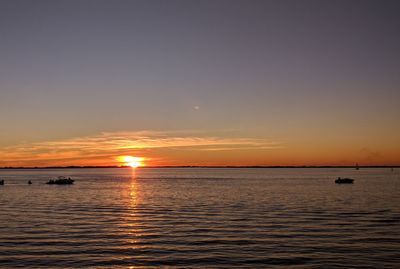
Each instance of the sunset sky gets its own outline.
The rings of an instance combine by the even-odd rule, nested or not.
[[[134,156],[144,158],[145,165],[355,165],[400,165],[400,1],[326,1],[322,0],[308,1],[202,0],[160,1],[82,0],[0,0],[0,167],[9,166],[121,165],[120,156]]]

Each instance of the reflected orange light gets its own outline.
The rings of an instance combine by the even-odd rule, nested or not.
[[[130,186],[130,194],[129,192],[130,198],[130,206],[133,208],[135,208],[137,204],[137,197],[138,195],[137,184],[135,180],[134,181],[135,177],[134,173],[133,171],[132,178]]]
[[[144,158],[140,157],[126,156],[119,156],[117,160],[123,163],[123,165],[133,167],[131,168],[135,168],[139,167],[144,166]]]

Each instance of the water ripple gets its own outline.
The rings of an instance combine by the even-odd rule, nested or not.
[[[321,170],[287,170],[241,169],[167,170],[147,169],[134,177],[125,169],[93,170],[88,172],[78,169],[68,171],[76,180],[76,185],[65,188],[35,183],[31,187],[22,183],[28,178],[45,178],[51,172],[47,171],[0,172],[3,179],[9,177],[11,182],[0,189],[0,268],[103,268],[166,267],[189,268],[397,268],[400,261],[400,216],[399,177],[376,170],[359,172],[364,174],[358,178],[353,186],[337,186],[324,178],[335,178],[337,171]]]

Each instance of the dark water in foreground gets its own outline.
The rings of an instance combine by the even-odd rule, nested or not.
[[[388,169],[362,169],[358,171],[351,169],[188,169],[139,169],[134,173],[129,169],[4,170],[0,170],[0,178],[6,180],[6,185],[0,187],[0,268],[22,267],[65,268],[99,267],[108,268],[167,267],[206,268],[400,268],[400,170],[392,172]],[[77,182],[72,186],[54,186],[42,184],[50,178],[59,175],[72,176]],[[351,176],[356,180],[354,185],[337,185],[332,182],[338,176]],[[34,183],[30,186],[26,184],[29,179]]]

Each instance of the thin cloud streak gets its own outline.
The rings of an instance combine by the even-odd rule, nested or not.
[[[135,132],[104,132],[94,136],[78,137],[64,140],[40,142],[27,144],[22,144],[4,147],[0,151],[0,166],[27,166],[78,165],[102,165],[106,164],[111,165],[116,165],[115,156],[128,154],[147,155],[155,151],[164,150],[199,151],[255,150],[264,149],[262,150],[280,148],[283,146],[278,142],[268,141],[264,139],[246,138],[232,138],[213,136],[207,136],[204,132],[188,131],[175,131],[171,132],[151,131],[139,131]],[[163,156],[156,156],[157,159],[163,159]]]

